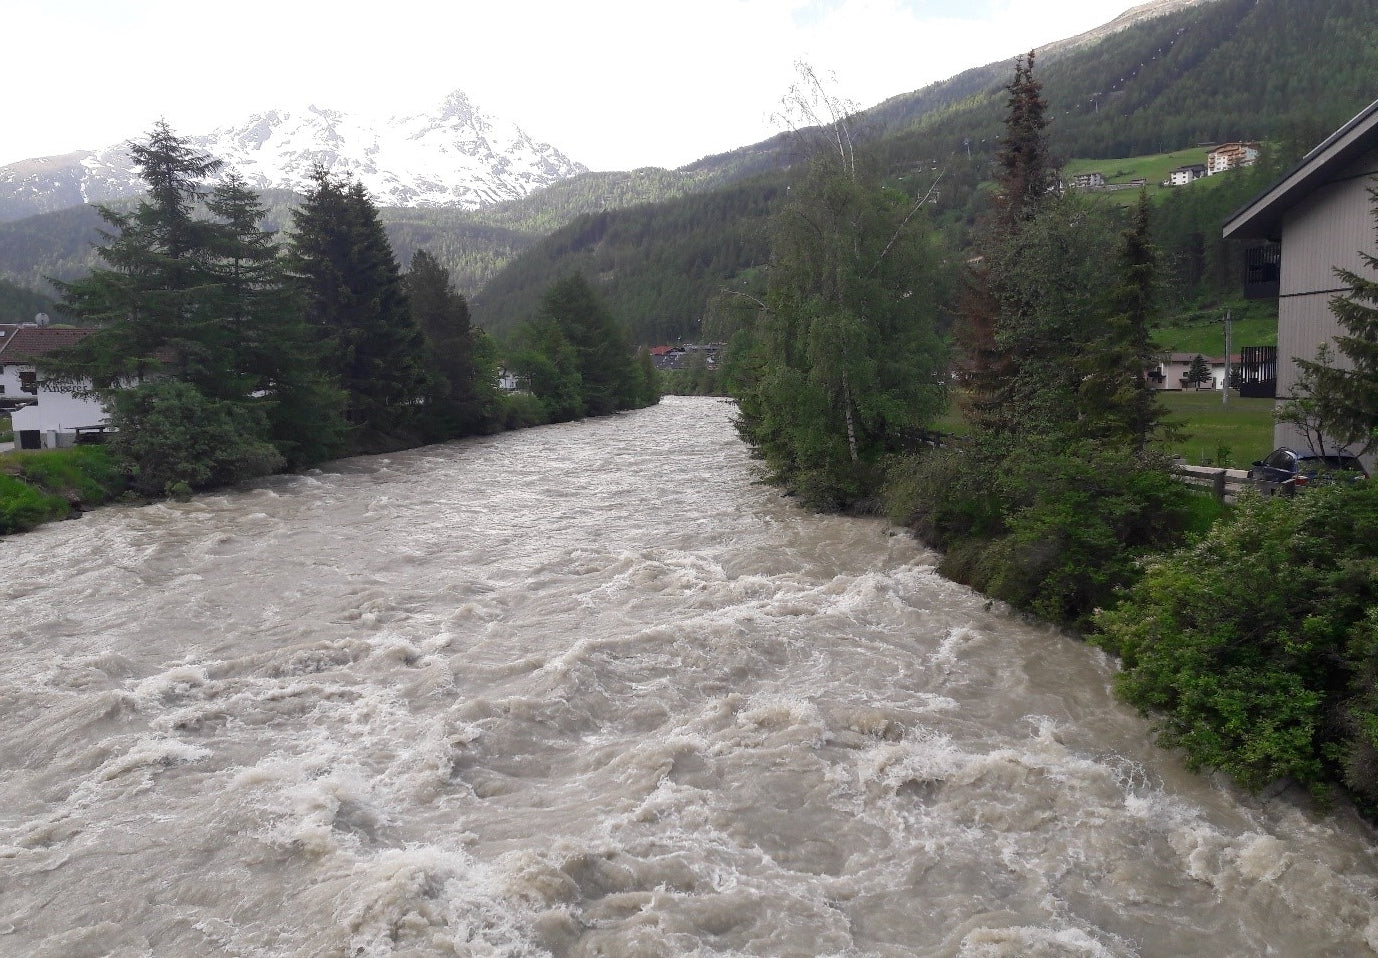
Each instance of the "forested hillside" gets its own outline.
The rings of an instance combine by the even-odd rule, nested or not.
[[[0,279],[0,324],[30,322],[38,313],[51,311],[52,307],[50,299],[9,281]]]
[[[1168,302],[1180,306],[1234,292],[1240,253],[1222,244],[1218,228],[1225,215],[1321,138],[1378,96],[1378,52],[1369,4],[1360,0],[1218,0],[1138,24],[1093,44],[1037,59],[1049,116],[1048,139],[1053,157],[1118,157],[1243,137],[1266,142],[1264,165],[1212,191],[1185,191],[1168,197],[1153,230],[1167,257]],[[694,166],[700,173],[769,169],[747,184],[724,188],[743,205],[743,222],[722,216],[719,202],[696,196],[571,224],[543,239],[496,276],[476,299],[476,321],[501,334],[530,307],[530,292],[562,273],[585,270],[643,343],[656,342],[697,330],[705,303],[737,274],[767,262],[749,259],[757,216],[789,187],[788,165],[801,154],[795,138],[784,136]],[[917,198],[941,178],[933,213],[959,258],[983,209],[1001,133],[1010,63],[982,67],[903,97],[896,97],[854,119],[856,142],[875,158],[891,185]],[[714,246],[733,251],[723,256],[697,254]]]
[[[636,171],[581,174],[529,197],[477,211],[440,208],[383,208],[380,212],[391,243],[404,264],[419,249],[427,249],[447,268],[460,292],[472,296],[512,258],[549,233],[577,217],[688,194],[716,180],[707,174],[644,168]],[[48,279],[70,280],[86,274],[97,263],[92,249],[99,241],[100,218],[93,206],[83,206],[0,224],[0,276],[44,296],[52,294]],[[302,198],[296,194],[279,190],[264,191],[265,228],[277,232],[290,224],[290,211]],[[113,209],[129,208],[133,201],[109,204]]]
[[[708,193],[691,195],[672,202],[583,216],[552,234],[513,262],[487,285],[474,305],[479,323],[492,334],[505,336],[531,314],[541,290],[556,276],[578,272],[594,281],[618,314],[630,322],[633,340],[643,343],[698,339],[700,321],[708,301],[724,280],[765,262],[769,254],[764,229],[786,184],[777,177],[751,180]]]

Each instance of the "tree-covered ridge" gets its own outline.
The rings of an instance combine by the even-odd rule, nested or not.
[[[1220,0],[1139,24],[1089,46],[1049,56],[1040,68],[1051,119],[1049,134],[1055,155],[1108,156],[1173,149],[1205,139],[1281,139],[1308,144],[1367,102],[1371,44],[1365,43],[1364,6],[1359,0]],[[458,288],[472,297],[537,239],[571,220],[632,207],[665,202],[669,223],[650,242],[681,245],[682,208],[673,200],[765,172],[774,175],[801,159],[797,147],[784,135],[673,171],[655,170],[587,174],[519,200],[476,213],[444,210],[381,210],[390,238],[402,260],[425,247],[450,271]],[[892,177],[937,162],[947,173],[939,206],[964,219],[979,182],[987,180],[1001,126],[1000,85],[1009,66],[995,63],[879,105],[855,122],[857,141],[870,143]],[[36,290],[45,289],[44,276],[73,279],[91,267],[88,238],[68,231],[94,227],[94,216],[75,217],[66,212],[0,226],[0,259],[7,277]],[[638,339],[658,340],[682,333],[697,320],[677,299],[701,306],[721,277],[679,279],[664,275],[629,290],[602,287],[620,312],[634,318],[671,312]],[[518,308],[503,303],[513,283],[500,280],[484,298],[495,328],[508,329]],[[552,264],[544,283],[583,263],[553,259],[548,249],[534,255]],[[680,250],[646,255],[653,270],[685,262]],[[269,215],[283,217],[292,200],[268,197]],[[1212,271],[1199,257],[1186,272]],[[517,268],[522,276],[538,275],[530,262]],[[691,225],[691,233],[714,229],[706,223]]]
[[[1218,222],[1279,171],[1374,96],[1366,84],[1372,61],[1360,0],[1219,0],[1138,24],[1098,42],[1040,60],[1040,80],[1047,108],[1050,163],[1068,156],[1104,157],[1182,148],[1206,140],[1242,138],[1267,140],[1266,162],[1209,190],[1181,189],[1158,199],[1163,209],[1150,221],[1154,240],[1162,248],[1166,303],[1178,308],[1235,294],[1242,252],[1219,237]],[[766,172],[709,193],[584,219],[559,230],[514,259],[477,297],[483,323],[503,332],[532,304],[527,290],[571,269],[584,269],[632,325],[634,338],[650,344],[693,334],[703,306],[735,273],[716,270],[692,235],[734,252],[717,265],[746,271],[766,264],[751,194],[782,196],[789,185],[789,166],[800,159],[799,143],[784,135],[750,148],[702,161],[690,168],[709,175],[749,169]],[[851,117],[853,136],[875,159],[891,184],[913,195],[925,191],[938,170],[944,176],[934,209],[959,257],[984,209],[1004,128],[1004,80],[1010,65],[1000,64],[972,71]],[[744,198],[742,224],[719,219],[714,194]],[[1325,24],[1348,24],[1356,28],[1336,39]],[[659,218],[665,228],[646,229]]]
[[[706,187],[710,177],[656,169],[627,172],[583,174],[521,199],[476,211],[441,208],[380,208],[379,215],[399,259],[405,263],[419,249],[427,249],[451,274],[458,289],[473,297],[502,267],[536,241],[579,216],[675,198]],[[50,290],[49,279],[70,280],[83,275],[99,264],[93,248],[99,239],[100,218],[94,206],[84,206],[0,224],[0,276],[34,291]],[[291,210],[301,201],[300,195],[279,190],[263,192],[265,228],[280,232],[291,226]],[[110,209],[130,208],[132,202],[108,203]]]
[[[536,309],[538,292],[561,274],[576,272],[587,276],[618,315],[626,317],[633,341],[645,344],[697,339],[708,302],[721,286],[744,271],[762,265],[768,256],[765,227],[786,187],[778,178],[764,178],[659,204],[583,216],[541,240],[491,280],[474,302],[479,323],[497,336],[507,336]]]
[[[1215,0],[1209,3],[1136,24],[1095,44],[1043,59],[1040,74],[1052,122],[1049,133],[1053,153],[1062,156],[1111,157],[1163,152],[1193,143],[1275,139],[1300,123],[1328,133],[1372,100],[1373,39],[1371,6],[1363,0]],[[947,156],[967,149],[993,157],[1001,133],[1003,104],[1000,87],[1009,65],[970,71],[948,82],[967,99],[944,97],[944,84],[913,95],[913,112],[907,114],[897,102],[884,103],[876,112],[884,121],[885,153],[900,162],[904,156]],[[988,78],[985,89],[972,89]]]
[[[32,322],[37,314],[51,311],[53,307],[53,299],[36,293],[29,289],[4,279],[0,279],[0,324]]]

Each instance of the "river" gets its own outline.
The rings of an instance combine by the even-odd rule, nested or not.
[[[0,955],[28,958],[183,956],[1149,956],[1370,955],[1378,953],[1376,834],[1344,806],[1325,814],[1289,792],[1253,798],[1153,747],[1148,722],[1112,697],[1113,663],[1094,649],[1013,615],[935,574],[935,555],[881,521],[808,514],[762,483],[722,400],[672,398],[636,413],[364,458],[181,503],[107,508],[4,541],[0,609]]]

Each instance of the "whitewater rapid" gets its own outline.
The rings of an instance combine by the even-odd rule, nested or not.
[[[1350,809],[1318,810],[1290,790],[1253,798],[1151,746],[1149,724],[1110,694],[1115,664],[1092,648],[1020,618],[935,574],[935,556],[883,521],[808,514],[764,484],[719,399],[672,399],[636,413],[354,460],[181,503],[107,508],[0,543],[0,956],[965,956],[1358,956],[1378,953],[1378,841]]]

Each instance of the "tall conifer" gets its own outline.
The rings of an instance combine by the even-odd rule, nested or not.
[[[55,375],[105,384],[138,381],[157,369],[213,393],[227,364],[225,331],[205,292],[217,282],[211,267],[214,226],[192,214],[205,195],[203,180],[221,164],[176,136],[165,122],[159,122],[144,142],[130,144],[130,156],[149,188],[132,213],[123,213],[104,206],[97,209],[108,226],[97,252],[106,265],[77,281],[58,283],[64,312],[100,330],[51,364]]]
[[[423,337],[412,318],[398,265],[375,207],[360,183],[343,184],[318,167],[303,204],[293,211],[293,230],[287,262],[304,298],[307,319],[317,331],[327,367],[346,394],[350,421],[373,435],[365,443],[388,442],[390,437],[413,428],[430,387],[425,361]]]
[[[995,287],[1000,278],[991,276],[992,261],[1003,244],[1008,245],[1023,224],[1033,219],[1044,205],[1055,182],[1046,134],[1047,118],[1040,82],[1033,75],[1035,53],[1016,59],[1015,76],[1005,88],[1008,94],[1005,130],[997,157],[997,185],[992,211],[963,278],[954,337],[960,353],[956,371],[962,387],[959,399],[967,419],[974,424],[1000,432],[1018,426],[1011,418],[1011,386],[1018,366],[1015,353],[999,340],[1001,297]]]

